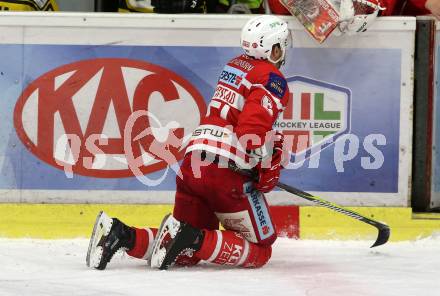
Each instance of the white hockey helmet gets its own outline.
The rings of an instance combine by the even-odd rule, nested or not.
[[[266,59],[273,63],[276,63],[284,60],[286,49],[290,44],[291,40],[290,32],[287,25],[287,22],[276,16],[272,15],[261,15],[251,18],[245,25],[242,30],[241,37],[241,45],[247,55],[257,59]],[[276,61],[271,59],[272,46],[279,43],[282,51],[282,56]]]

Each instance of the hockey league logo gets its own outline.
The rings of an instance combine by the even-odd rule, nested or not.
[[[294,76],[287,79],[290,91],[288,105],[278,120],[274,125],[275,128],[284,132],[286,144],[290,146],[292,157],[301,159],[308,158],[312,155],[324,149],[335,142],[337,138],[350,132],[351,112],[351,93],[350,89],[324,82],[300,76]]]

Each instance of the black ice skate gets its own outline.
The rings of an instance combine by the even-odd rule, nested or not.
[[[89,244],[86,260],[87,266],[101,270],[105,269],[107,264],[118,250],[122,248],[126,250],[130,249],[134,246],[135,234],[135,230],[122,223],[121,221],[115,218],[111,218],[102,211],[97,216],[96,220]]]
[[[202,231],[189,225],[189,224],[176,220],[172,215],[168,215],[163,219],[162,224],[158,232],[158,235],[154,247],[151,260],[151,266],[163,270],[168,269],[176,260],[179,255],[186,255],[191,257],[195,251],[199,250],[202,244],[204,236]]]

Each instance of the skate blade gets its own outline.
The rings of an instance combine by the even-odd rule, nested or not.
[[[161,268],[163,262],[165,258],[167,251],[165,247],[162,243],[165,237],[169,234],[171,240],[175,237],[180,227],[180,222],[174,218],[171,214],[168,214],[163,220],[160,227],[155,240],[151,258],[150,262],[151,268]]]
[[[111,218],[102,211],[101,210],[96,219],[95,223],[90,240],[86,258],[86,263],[88,267],[93,268],[97,268],[100,264],[102,257],[103,248],[98,245],[102,238],[103,237],[108,235],[110,231],[113,221]]]

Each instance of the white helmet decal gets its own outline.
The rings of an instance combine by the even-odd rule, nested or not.
[[[290,33],[287,26],[287,22],[276,16],[272,15],[262,15],[254,17],[248,21],[242,30],[241,37],[241,45],[247,55],[257,59],[266,59],[274,63],[284,60],[286,49],[290,43]],[[280,59],[276,61],[271,60],[271,56],[272,46],[279,43],[283,54]]]

